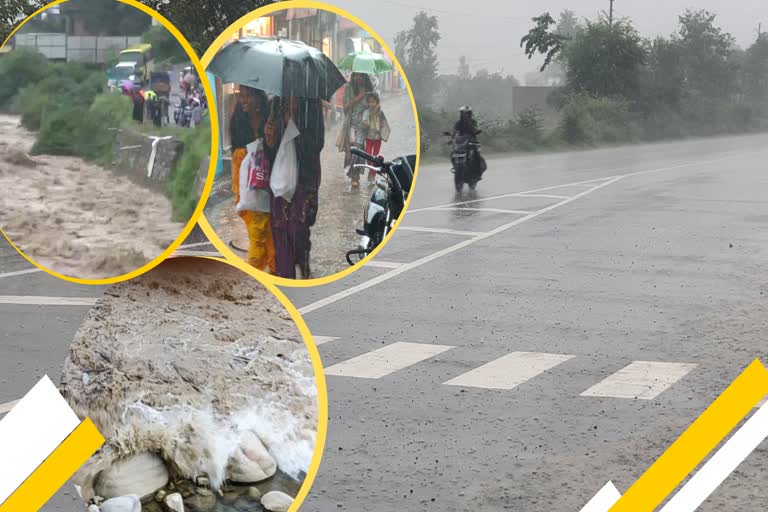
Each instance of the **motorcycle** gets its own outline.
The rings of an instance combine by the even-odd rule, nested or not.
[[[481,145],[473,139],[483,131],[479,130],[471,135],[454,135],[449,132],[444,132],[445,135],[453,138],[448,144],[452,143],[451,154],[451,160],[453,167],[455,189],[459,194],[463,189],[464,184],[467,184],[471,190],[475,190],[477,184],[480,180],[484,169],[482,169],[483,163],[479,152]],[[473,171],[474,159],[478,159],[481,167],[480,171]]]
[[[179,103],[176,107],[174,111],[174,120],[177,126],[184,127],[190,127],[192,122],[193,114],[194,107],[189,102],[181,99]]]
[[[416,155],[401,156],[391,161],[386,161],[380,156],[375,157],[353,146],[350,152],[366,160],[372,165],[362,164],[356,167],[372,170],[377,174],[373,193],[363,212],[363,229],[356,229],[357,234],[361,236],[357,249],[346,252],[346,259],[349,265],[354,265],[363,259],[382,243],[403,211],[413,181]]]

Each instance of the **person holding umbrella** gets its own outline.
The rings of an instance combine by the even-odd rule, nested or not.
[[[373,85],[368,75],[363,73],[353,72],[350,81],[345,88],[343,109],[345,116],[345,122],[338,142],[339,150],[346,153],[344,166],[348,166],[347,176],[351,179],[350,190],[359,188],[362,171],[354,166],[367,163],[360,157],[352,156],[348,149],[353,145],[364,151],[365,147],[367,130],[363,125],[363,116],[368,107],[366,101],[367,95],[373,91]]]
[[[324,145],[324,122],[321,101],[327,101],[346,81],[334,64],[319,50],[300,42],[277,39],[243,38],[226,45],[212,60],[207,70],[225,82],[248,85],[274,95],[271,101],[269,118],[264,128],[265,151],[271,172],[270,185],[273,193],[270,219],[275,249],[275,275],[290,279],[310,277],[310,229],[316,221],[321,172],[320,153]],[[284,151],[294,159],[289,165],[295,173],[285,173],[280,150],[284,143],[296,151]],[[285,191],[278,192],[276,176],[283,178],[290,174],[293,180]]]

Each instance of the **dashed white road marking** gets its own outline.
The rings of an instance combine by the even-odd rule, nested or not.
[[[421,227],[411,226],[401,226],[396,229],[406,231],[432,233],[447,234],[463,236],[468,236],[472,237],[477,236],[483,234],[479,232],[456,230],[440,228]]]
[[[555,367],[571,359],[576,356],[545,353],[519,352],[513,352],[443,383],[447,385],[493,389],[510,390],[550,369]]]
[[[29,269],[0,273],[0,278],[4,278],[22,275],[35,273],[42,272],[42,270],[38,268],[33,268]]]
[[[460,207],[451,208],[445,207],[447,208],[439,208],[433,211],[470,211],[483,212],[498,213],[507,214],[528,215],[535,212],[528,210],[512,210],[508,209],[488,208],[482,208]]]
[[[223,256],[219,252],[215,251],[176,251],[170,256],[175,257],[217,257],[221,258]]]
[[[684,377],[697,366],[696,364],[636,361],[611,375],[581,394],[581,396],[616,398],[624,398],[648,400],[653,399]]]
[[[0,304],[17,305],[32,305],[55,306],[93,306],[99,298],[75,297],[58,297],[36,296],[22,296],[0,295]]]
[[[452,346],[401,342],[397,342],[334,365],[325,370],[326,375],[375,379],[383,377],[430,358],[453,348]]]
[[[336,293],[298,309],[301,314],[307,314],[379,284],[406,272],[471,245],[477,242],[494,236],[509,229],[576,200],[613,183],[621,178],[617,177],[603,182],[567,199],[539,210],[529,215],[521,217],[494,229],[458,243],[378,276],[369,280]],[[404,229],[403,226],[397,229]]]
[[[324,336],[313,336],[313,339],[316,345],[320,345],[337,340],[340,337]]]
[[[391,269],[398,268],[404,265],[404,263],[377,260],[373,260],[365,264],[365,266],[375,267],[380,268],[387,268]]]
[[[198,247],[213,245],[210,241],[206,242],[202,242],[186,244],[181,245],[177,248],[180,250],[188,249]]]
[[[543,194],[520,194],[516,197],[524,197],[539,198],[560,199],[566,199],[570,196],[555,195]]]

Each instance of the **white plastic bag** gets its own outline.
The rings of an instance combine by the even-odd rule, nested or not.
[[[292,119],[288,123],[274,162],[270,179],[270,185],[273,192],[276,197],[282,197],[291,202],[296,189],[298,180],[298,166],[297,155],[295,147],[295,140],[300,133]]]
[[[246,146],[247,153],[240,166],[239,179],[240,200],[236,206],[236,211],[247,211],[270,212],[270,196],[268,189],[260,189],[251,187],[251,177],[249,173],[251,170],[251,160],[258,152],[263,150],[262,141],[260,138]]]

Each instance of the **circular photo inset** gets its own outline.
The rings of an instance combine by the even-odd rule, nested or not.
[[[83,510],[178,511],[285,511],[290,507],[305,482],[318,443],[319,395],[312,357],[292,316],[268,288],[228,263],[204,258],[172,258],[138,278],[112,286],[90,311],[75,336],[63,368],[60,391],[79,418],[90,418],[107,441],[72,478],[84,503]]]
[[[213,192],[204,213],[221,253],[240,257],[256,269],[286,280],[327,278],[349,269],[382,246],[406,209],[414,183],[417,165],[418,131],[413,99],[397,60],[378,36],[334,9],[283,8],[277,4],[248,15],[234,24],[214,43],[203,58],[211,82],[215,84],[221,148]]]
[[[200,214],[212,180],[211,149],[214,142],[206,92],[210,88],[198,59],[174,27],[153,18],[154,12],[136,2],[72,0],[49,7],[26,20],[4,45],[0,54],[0,226],[7,239],[33,263],[64,279],[92,284],[118,281],[147,270],[190,232]]]

